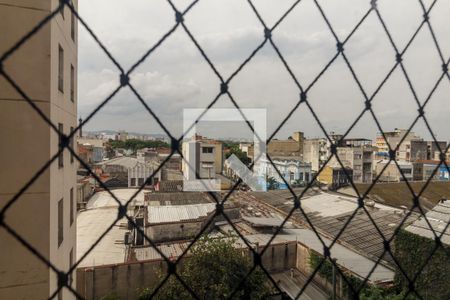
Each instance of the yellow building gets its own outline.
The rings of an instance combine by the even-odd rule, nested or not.
[[[66,134],[76,127],[77,103],[77,21],[67,6],[2,63],[4,70],[53,124]],[[77,164],[66,149],[17,200],[4,214],[4,222],[48,260],[59,270],[66,271],[76,260],[76,174]],[[5,142],[0,148],[0,161],[2,168],[0,175],[0,211],[45,164],[57,153],[60,137],[6,80],[4,76],[0,75],[0,132]],[[6,231],[5,227],[0,226],[0,299],[47,299],[57,290],[57,276],[54,272]],[[0,0],[0,57],[59,5],[59,1],[53,0],[26,1],[22,0]],[[72,299],[76,298],[65,288],[58,296],[59,299]],[[73,0],[73,5],[77,8],[77,1]],[[74,287],[74,280],[69,280]]]
[[[348,184],[349,180],[346,174],[347,173],[350,178],[352,177],[353,173],[352,169],[348,168],[346,168],[345,172],[342,167],[330,166],[326,165],[322,170],[317,177],[317,179],[320,183],[325,184],[329,186],[336,187],[344,186]]]

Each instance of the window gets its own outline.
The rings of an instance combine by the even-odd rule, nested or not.
[[[131,178],[130,182],[130,186],[136,186],[136,178]]]
[[[214,164],[213,162],[202,162],[202,168],[211,168],[215,165]]]
[[[402,169],[403,173],[406,174],[411,174],[411,172],[412,174],[411,169]]]
[[[74,65],[71,65],[70,74],[70,99],[73,103],[74,102],[75,96],[75,70],[73,66]]]
[[[213,147],[202,147],[202,153],[213,153]]]
[[[72,136],[72,138],[70,140],[70,146],[73,151],[74,149],[74,136]],[[74,157],[72,153],[71,152],[70,162],[73,163],[74,161]],[[74,128],[72,127],[70,127],[70,133],[72,134],[74,130]]]
[[[74,212],[75,214],[74,205],[74,191],[72,187],[70,190],[70,225],[72,225],[74,220]]]
[[[64,51],[60,44],[59,46],[58,57],[58,87],[59,91],[64,92]]]
[[[74,13],[71,13],[71,37],[74,42],[75,40],[75,18]]]
[[[64,163],[63,164],[64,159],[64,155],[63,157],[64,151],[61,151],[58,157],[58,167],[61,168],[63,167]],[[58,129],[60,133],[59,135],[59,139],[58,144],[59,142],[59,147],[60,147],[62,140],[62,135],[64,131],[63,130],[63,124],[61,123],[58,124]]]
[[[64,219],[63,216],[64,210],[63,199],[60,199],[58,203],[58,247],[60,246],[63,241],[64,236],[63,235],[63,230],[64,228],[63,223]]]

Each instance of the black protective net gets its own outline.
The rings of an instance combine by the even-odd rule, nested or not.
[[[320,119],[309,102],[308,94],[339,56],[342,57],[361,93],[361,99],[365,107],[340,139],[344,140],[364,115],[368,115],[373,119],[380,133],[386,138],[379,120],[372,107],[372,102],[396,69],[400,69],[407,83],[415,102],[410,105],[417,105],[417,115],[407,131],[409,133],[419,120],[423,120],[440,153],[440,164],[433,172],[433,176],[442,165],[449,169],[445,159],[448,149],[441,149],[424,111],[441,82],[450,79],[448,68],[450,59],[444,57],[438,40],[434,32],[430,13],[436,5],[437,0],[426,6],[422,0],[411,1],[411,5],[419,5],[423,12],[423,18],[417,21],[417,27],[403,49],[399,48],[394,39],[378,8],[376,0],[371,0],[366,12],[345,39],[339,39],[323,8],[328,3],[324,1],[314,0],[314,3],[336,42],[336,53],[309,84],[303,83],[297,78],[272,36],[277,34],[277,28],[292,11],[301,9],[299,0],[290,7],[272,27],[268,27],[258,10],[251,0],[246,1],[260,22],[263,40],[227,79],[223,77],[184,21],[199,1],[195,0],[181,12],[171,0],[167,1],[174,13],[174,24],[129,70],[125,70],[99,39],[73,6],[70,0],[61,0],[58,8],[42,20],[10,49],[0,56],[0,73],[6,80],[36,112],[60,137],[59,151],[40,169],[0,211],[0,225],[12,236],[57,274],[58,278],[58,287],[49,298],[55,298],[63,287],[69,290],[78,298],[83,299],[70,284],[70,275],[75,272],[80,263],[120,219],[126,218],[143,235],[145,240],[161,255],[167,264],[167,274],[155,289],[154,294],[164,285],[170,276],[174,276],[194,298],[198,298],[195,290],[188,286],[177,272],[177,265],[214,220],[214,217],[221,215],[244,241],[253,255],[253,265],[247,277],[258,267],[264,272],[282,297],[287,297],[261,262],[261,257],[289,219],[295,213],[300,213],[310,228],[315,232],[323,247],[323,257],[298,294],[296,298],[300,297],[321,267],[328,262],[334,265],[348,286],[353,297],[358,299],[364,285],[383,257],[388,253],[392,258],[392,262],[403,276],[409,287],[403,298],[413,295],[421,299],[425,297],[415,289],[415,283],[420,274],[436,251],[442,249],[449,258],[448,248],[442,246],[441,237],[448,227],[448,222],[441,234],[435,232],[425,215],[420,199],[433,177],[431,175],[419,192],[415,192],[396,160],[396,153],[407,133],[394,149],[389,145],[389,162],[395,163],[406,185],[411,193],[412,206],[390,237],[386,237],[364,204],[364,200],[376,184],[382,173],[375,178],[369,188],[360,194],[349,173],[346,175],[358,198],[358,205],[329,245],[324,242],[307,213],[302,209],[302,198],[311,189],[316,177],[299,193],[297,194],[277,169],[293,198],[291,208],[285,219],[264,248],[256,251],[224,212],[224,204],[237,189],[242,180],[237,181],[224,197],[217,193],[209,192],[209,196],[216,204],[215,214],[195,237],[181,256],[174,260],[166,256],[157,246],[136,224],[134,219],[127,215],[127,207],[132,200],[175,153],[184,156],[179,147],[185,136],[175,137],[146,102],[130,81],[130,76],[135,69],[147,59],[176,31],[185,32],[220,82],[217,93],[198,120],[217,102],[222,95],[227,95],[236,109],[240,110],[239,101],[233,97],[233,92],[229,87],[230,83],[263,47],[268,44],[274,49],[279,59],[298,89],[298,101],[267,140],[267,144],[271,141],[299,107],[304,106],[312,115],[328,141],[332,144],[330,156],[317,175],[334,156],[345,172],[345,167],[337,154],[336,148],[340,141],[333,141],[325,129]],[[79,22],[94,39],[97,44],[120,71],[119,83],[112,93],[97,106],[69,135],[59,132],[58,125],[53,123],[29,97],[25,87],[21,87],[2,67],[5,61],[65,8],[69,9]],[[28,188],[43,174],[65,149],[95,178],[99,186],[109,193],[119,204],[117,218],[81,258],[66,273],[60,270],[4,221],[10,207],[14,205]],[[90,121],[124,87],[129,88],[151,116],[171,139],[171,153],[136,192],[126,204],[122,204],[73,148],[71,141],[83,125]],[[367,276],[361,284],[355,285],[350,282],[331,256],[333,248],[347,227],[361,210],[366,215],[381,238],[384,250]],[[392,66],[372,94],[368,94],[365,89],[346,54],[345,47],[347,43],[370,15],[375,15],[392,47],[392,57],[386,57],[386,61],[392,61]],[[411,276],[397,260],[392,250],[392,243],[397,234],[414,209],[419,212],[434,234],[435,246],[416,273]],[[428,31],[432,38],[432,44],[442,64],[441,74],[425,99],[419,99],[402,59],[420,31]],[[242,286],[244,279],[230,296],[232,299]],[[250,129],[254,132],[250,122],[246,121]],[[269,161],[273,164],[272,159],[268,157]]]

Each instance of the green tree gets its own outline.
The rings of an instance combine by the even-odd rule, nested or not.
[[[352,299],[352,290],[359,290],[359,300],[398,300],[402,299],[411,300],[415,300],[419,299],[411,293],[406,296],[406,290],[401,291],[398,286],[388,287],[381,287],[369,284],[366,282],[362,287],[363,280],[341,269],[341,272],[337,272],[337,276],[340,277],[342,272],[345,276],[346,280],[343,280],[343,293]],[[322,264],[323,256],[312,251],[309,257],[309,265],[313,271],[321,265],[317,273],[331,284],[332,284],[333,265],[329,259],[325,259]]]
[[[271,291],[269,287],[267,278],[261,269],[257,268],[247,277],[246,276],[249,271],[252,267],[252,262],[250,258],[234,247],[235,242],[235,238],[211,238],[204,235],[192,248],[191,255],[186,259],[182,270],[178,270],[178,274],[195,293],[201,299],[228,299],[241,282],[244,281],[239,290],[234,296],[234,299],[262,299],[267,298]],[[172,275],[161,288],[154,297],[154,299],[192,299],[192,296],[179,281]],[[139,299],[144,300],[150,299],[155,287],[144,289],[141,293]],[[160,275],[161,281],[164,277],[165,273]]]
[[[241,162],[247,166],[249,166],[251,162],[251,160],[247,155],[246,153],[241,151],[238,144],[233,144],[235,145],[231,145],[228,147],[230,150],[229,152],[225,154],[225,158],[228,159],[232,154],[236,155]]]
[[[267,189],[271,190],[278,189],[279,185],[278,181],[273,177],[269,177],[267,180]]]
[[[122,148],[126,149],[131,150],[135,153],[137,149],[147,148],[170,147],[170,145],[163,141],[145,141],[137,139],[129,139],[125,141],[115,140],[109,140],[109,144],[110,144],[112,148]]]

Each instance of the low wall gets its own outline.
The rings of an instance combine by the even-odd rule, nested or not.
[[[203,226],[204,220],[198,220],[200,221],[180,222],[168,223],[153,225],[146,227],[145,232],[150,239],[155,242],[170,241],[187,239],[195,237],[201,230]]]
[[[82,268],[77,269],[77,290],[86,300],[99,299],[107,295],[115,295],[120,299],[136,299],[140,290],[146,287],[150,287],[159,283],[159,274],[166,272],[166,262],[162,260],[153,260],[149,261],[144,261],[94,267]],[[290,269],[296,266],[297,252],[297,246],[295,242],[283,244],[274,244],[269,246],[261,258],[263,266],[270,272],[276,272]],[[248,249],[247,254],[252,254]],[[259,252],[263,251],[260,247]]]
[[[311,268],[310,261],[310,255],[314,251],[303,245],[298,242],[297,247],[296,268],[308,277],[315,271]],[[316,273],[313,279],[314,283],[320,286],[324,291],[328,291],[331,295],[333,288],[332,283],[322,276],[321,277],[320,272],[316,272]],[[343,294],[342,279],[340,273],[336,271],[336,291],[339,298],[343,298]],[[319,255],[321,254],[315,253]]]

